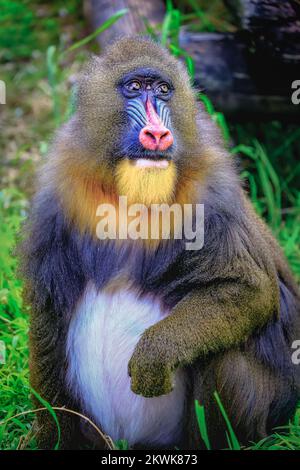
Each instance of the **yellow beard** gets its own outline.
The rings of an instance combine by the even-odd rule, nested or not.
[[[171,203],[173,198],[176,184],[176,168],[173,162],[169,162],[168,168],[145,168],[137,167],[133,161],[125,160],[119,163],[116,170],[116,184],[119,195],[127,196],[128,200],[128,204],[142,204],[149,206],[152,204]]]

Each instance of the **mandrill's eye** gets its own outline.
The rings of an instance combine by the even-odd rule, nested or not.
[[[136,92],[141,90],[141,83],[139,81],[135,80],[130,82],[126,84],[125,83],[125,87],[128,91],[132,92]]]
[[[172,86],[165,82],[158,84],[154,91],[156,96],[161,99],[166,101],[167,100],[171,97],[173,89]]]
[[[155,90],[158,95],[167,95],[169,93],[170,89],[169,85],[166,83],[162,83],[155,89],[157,90]]]

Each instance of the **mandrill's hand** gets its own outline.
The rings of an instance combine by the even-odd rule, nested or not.
[[[143,335],[137,345],[129,362],[128,369],[129,376],[131,377],[131,388],[134,393],[148,397],[153,397],[167,394],[171,392],[173,388],[173,376],[171,366],[167,359],[167,355],[164,351],[164,345],[162,341],[156,342],[151,339],[151,328],[149,328]]]

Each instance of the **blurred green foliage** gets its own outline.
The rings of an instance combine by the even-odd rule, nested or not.
[[[49,34],[56,33],[58,36],[58,24],[52,19],[44,18],[40,23],[35,13],[33,2],[26,1],[0,0],[0,28],[1,32],[0,39],[0,60],[13,60],[22,59],[30,57],[33,51],[39,47],[39,37],[36,31],[37,27],[42,28]]]
[[[25,218],[26,210],[28,202],[17,188],[8,188],[0,192],[0,244],[1,248],[0,253],[0,316],[7,319],[19,316],[22,312],[22,286],[21,282],[16,276],[16,272],[17,260],[12,251],[14,246],[16,235],[19,229],[21,221]]]
[[[68,16],[76,13],[82,9],[82,4],[81,0],[71,0],[67,2],[61,2],[55,1],[51,3],[37,0],[0,0],[0,62],[22,60],[30,58],[35,51],[43,51],[48,47],[49,43],[59,43],[61,32],[61,25]]]
[[[25,217],[28,202],[22,193],[15,188],[10,188],[0,191],[0,322],[0,339],[4,342],[6,349],[6,363],[0,366],[0,384],[1,388],[0,399],[0,419],[9,417],[30,408],[28,377],[28,348],[27,344],[28,328],[27,313],[22,301],[22,283],[16,274],[17,270],[17,260],[14,255],[16,236]],[[16,449],[20,441],[30,431],[31,421],[22,421],[15,419],[7,425],[0,426],[0,449]]]

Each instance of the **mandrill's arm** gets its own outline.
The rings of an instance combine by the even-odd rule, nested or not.
[[[253,263],[252,269],[237,276],[218,279],[206,286],[191,292],[178,303],[168,317],[146,330],[137,345],[129,364],[129,373],[131,377],[131,386],[133,391],[146,397],[157,396],[168,393],[172,390],[173,373],[179,366],[188,364],[197,358],[203,357],[210,353],[216,353],[243,343],[256,330],[260,328],[279,311],[279,293],[275,276],[266,272]]]

